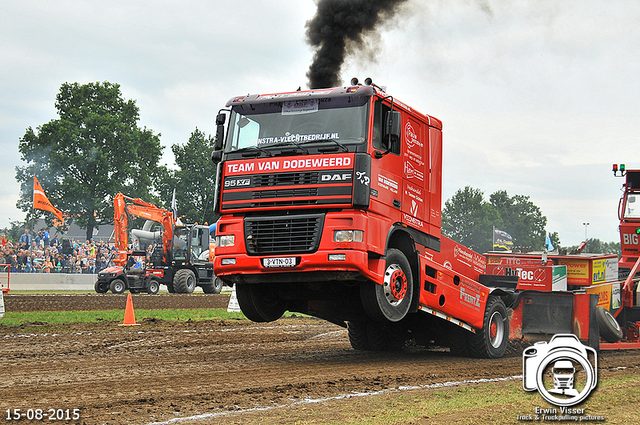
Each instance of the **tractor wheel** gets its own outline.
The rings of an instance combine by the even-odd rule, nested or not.
[[[411,268],[407,259],[403,253],[396,249],[390,249],[385,257],[386,261],[384,281],[382,285],[377,284],[371,281],[363,282],[360,287],[360,293],[363,306],[368,315],[376,321],[383,322],[397,322],[401,320],[406,316],[410,309],[413,296],[413,281]]]
[[[508,342],[509,332],[509,322],[506,307],[503,301],[498,297],[490,295],[487,300],[484,317],[483,327],[470,336],[469,341],[469,345],[471,353],[474,357],[483,358],[500,358],[505,354]]]
[[[107,292],[110,288],[109,284],[105,282],[96,281],[94,285],[95,292],[98,293],[102,294]]]
[[[614,343],[620,341],[623,336],[623,331],[616,319],[611,314],[608,310],[603,307],[596,307],[596,319],[600,335],[605,342]]]
[[[370,350],[371,348],[368,341],[367,334],[367,329],[366,322],[360,321],[349,321],[347,324],[348,335],[350,343],[353,349],[358,350]]]
[[[125,282],[121,279],[115,279],[111,281],[110,286],[112,293],[117,294],[123,294],[126,288]]]
[[[220,279],[216,277],[214,280],[214,292],[212,293],[219,294],[220,294],[222,290],[224,284],[223,283]]]
[[[159,284],[155,279],[151,279],[149,283],[147,288],[147,292],[150,294],[154,295],[158,293],[159,291]]]
[[[196,279],[195,275],[192,270],[186,269],[179,269],[175,275],[173,281],[173,287],[176,293],[191,293],[194,291],[196,284]]]
[[[223,284],[218,278],[215,278],[214,283],[212,284],[201,285],[202,288],[204,293],[209,294],[220,294]]]
[[[244,315],[250,320],[256,322],[269,322],[277,320],[283,315],[286,310],[286,301],[280,298],[269,285],[251,284],[236,284],[236,293],[239,305]]]

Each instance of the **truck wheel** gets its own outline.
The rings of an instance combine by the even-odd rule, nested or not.
[[[240,308],[245,316],[250,320],[256,322],[269,322],[277,320],[283,315],[286,310],[286,301],[280,298],[270,287],[270,285],[250,284],[236,284],[236,294]]]
[[[500,358],[505,354],[507,346],[509,333],[509,325],[506,307],[503,301],[498,297],[490,295],[487,300],[482,330],[478,329],[475,334],[470,335],[469,342],[469,346],[472,356],[480,358]]]
[[[96,281],[94,285],[95,292],[98,293],[106,293],[110,288],[108,283],[104,282]]]
[[[468,357],[470,354],[469,342],[470,332],[463,329],[458,326],[455,328],[450,329],[447,333],[447,345],[449,346],[451,354],[458,357]]]
[[[159,291],[159,285],[157,281],[153,279],[149,282],[147,289],[147,292],[150,294],[154,295],[158,293]]]
[[[181,269],[174,275],[173,285],[175,292],[180,293],[191,293],[194,291],[196,284],[196,280],[195,275],[192,270],[186,269]]]
[[[375,351],[400,351],[404,346],[406,339],[406,333],[401,329],[389,323],[381,323],[373,321],[367,322],[367,338],[369,347]]]
[[[110,288],[113,294],[120,294],[125,292],[126,286],[123,280],[119,279],[115,279],[111,281]]]
[[[366,322],[360,321],[347,321],[347,326],[349,341],[353,349],[358,350],[369,350],[371,349],[368,342],[367,333],[367,329]]]
[[[413,295],[413,279],[410,265],[404,254],[400,251],[396,249],[389,249],[385,257],[386,261],[384,281],[382,285],[370,281],[362,283],[360,287],[360,294],[364,309],[371,318],[377,321],[382,321],[397,322],[403,319],[409,312]]]
[[[600,335],[606,342],[613,343],[620,341],[623,336],[623,331],[616,319],[608,310],[603,307],[596,307],[596,319]]]

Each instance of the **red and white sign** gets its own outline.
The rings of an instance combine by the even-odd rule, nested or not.
[[[227,176],[234,175],[244,175],[248,174],[278,172],[317,170],[344,169],[353,167],[353,155],[325,155],[323,156],[306,157],[282,159],[264,158],[251,161],[229,161],[225,163]]]

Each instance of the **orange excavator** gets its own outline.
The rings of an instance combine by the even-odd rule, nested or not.
[[[163,254],[162,257],[164,262],[168,264],[171,260],[170,250],[172,245],[173,231],[175,222],[173,212],[158,207],[139,198],[131,198],[126,196],[119,192],[114,198],[114,219],[116,248],[118,251],[118,258],[113,260],[116,265],[123,266],[126,264],[128,257],[128,216],[132,215],[136,216],[159,223],[163,226],[162,239]]]
[[[213,264],[206,252],[209,247],[209,226],[199,225],[185,225],[176,220],[174,213],[138,198],[132,198],[119,193],[114,198],[114,220],[117,257],[113,260],[116,266],[107,268],[98,274],[98,280],[95,285],[96,292],[104,293],[110,290],[115,293],[121,293],[128,289],[132,292],[146,291],[150,293],[157,293],[160,284],[166,285],[169,292],[192,293],[197,285],[206,293],[219,293],[222,288],[222,282],[213,275]],[[140,249],[145,245],[154,245],[148,259],[145,251],[130,251],[128,247],[128,225],[130,216],[144,218],[148,223],[153,222],[161,224],[162,230],[158,232],[135,229],[130,231]]]

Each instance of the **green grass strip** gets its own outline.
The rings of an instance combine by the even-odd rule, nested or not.
[[[104,321],[123,321],[124,317],[124,309],[116,310],[74,311],[45,311],[23,312],[6,312],[4,318],[0,319],[0,325],[13,326],[17,326],[36,322],[40,323],[57,324],[80,323],[92,323]],[[241,319],[246,318],[242,313],[232,312],[227,312],[226,309],[177,309],[155,310],[135,309],[136,322],[140,322],[146,318],[154,318],[169,321],[186,321],[190,320],[197,321],[208,320]]]

